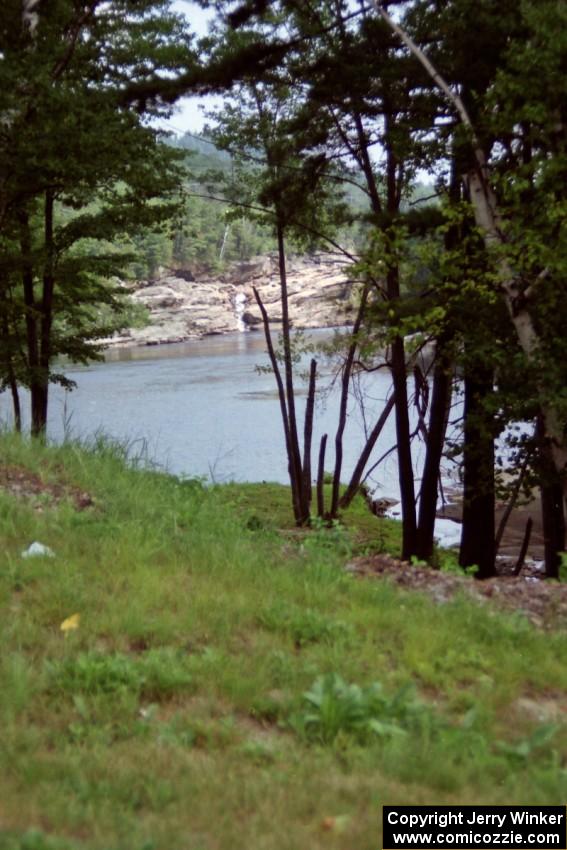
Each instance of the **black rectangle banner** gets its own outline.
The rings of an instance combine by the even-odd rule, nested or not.
[[[543,850],[567,850],[566,807],[560,806],[383,806],[383,850],[408,850],[412,847],[416,850],[451,848],[455,850],[491,850],[495,848],[539,848]]]

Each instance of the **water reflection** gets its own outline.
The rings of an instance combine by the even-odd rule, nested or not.
[[[209,335],[199,340],[155,346],[135,346],[127,348],[114,348],[105,352],[105,362],[121,362],[196,357],[195,358],[222,356],[229,356],[239,352],[264,352],[265,344],[263,334],[257,331],[224,335]],[[315,331],[310,334],[314,339],[328,337],[329,331]]]

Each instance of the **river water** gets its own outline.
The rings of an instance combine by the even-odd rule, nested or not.
[[[180,344],[107,351],[106,362],[85,367],[67,366],[64,373],[78,385],[69,393],[57,386],[51,389],[48,437],[59,442],[65,435],[88,438],[99,432],[132,444],[132,452],[144,452],[151,461],[173,473],[201,477],[218,482],[235,481],[265,481],[288,482],[284,442],[274,376],[256,370],[269,364],[262,333],[255,332],[212,337]],[[313,467],[322,433],[329,433],[329,447],[325,468],[331,470],[334,463],[334,435],[336,430],[339,392],[337,387],[320,393],[316,406]],[[344,443],[343,481],[348,478],[364,442],[364,424],[358,405],[351,399]],[[391,389],[388,370],[379,370],[367,379],[365,388],[369,396],[368,422],[372,425]],[[399,498],[395,451],[370,478],[378,497]],[[375,449],[374,461],[395,444],[394,420],[391,416]],[[0,394],[0,419],[10,420],[10,399],[7,393]],[[300,382],[298,413],[302,422],[305,405],[305,384]],[[322,363],[321,387],[329,385],[331,364]],[[311,334],[314,340],[329,338],[330,332],[321,331]],[[419,469],[421,448],[415,443],[416,464]],[[297,367],[299,373],[307,366],[307,358]]]

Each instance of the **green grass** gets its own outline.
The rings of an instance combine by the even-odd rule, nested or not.
[[[102,443],[90,453],[77,447],[45,448],[5,435],[0,440],[2,462],[23,465],[48,481],[66,483],[93,495],[95,506],[79,512],[70,504],[41,508],[0,492],[0,850],[317,850],[321,848],[375,849],[379,844],[380,805],[384,803],[562,803],[567,796],[567,732],[555,719],[539,724],[520,707],[527,699],[564,709],[567,704],[567,635],[538,633],[525,621],[460,598],[442,606],[381,581],[355,579],[342,568],[353,552],[395,549],[399,542],[398,524],[374,519],[356,504],[340,527],[297,532],[291,526],[287,489],[273,485],[232,485],[212,488],[149,471],[126,468],[121,448]],[[56,558],[21,559],[21,551],[36,539],[52,548]],[[79,613],[79,628],[63,633],[60,623]]]
[[[399,522],[391,519],[382,519],[378,522],[376,517],[371,514],[363,498],[356,497],[347,513],[343,516],[340,528],[325,529],[314,523],[316,534],[316,544],[326,548],[340,549],[342,556],[356,550],[358,554],[377,552],[389,552],[398,555],[401,549],[401,527]],[[266,483],[261,485],[255,484],[225,484],[219,489],[222,500],[232,506],[242,518],[247,528],[251,530],[287,532],[289,536],[297,538],[302,532],[290,526],[290,497],[289,488],[280,484]],[[330,505],[331,485],[325,485],[325,504]],[[314,534],[307,534],[306,537],[312,542]],[[349,534],[342,534],[343,530]]]

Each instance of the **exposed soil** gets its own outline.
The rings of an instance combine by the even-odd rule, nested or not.
[[[532,566],[532,574],[515,576],[503,575],[484,581],[478,581],[471,577],[441,571],[426,567],[416,566],[383,554],[354,558],[346,567],[347,571],[357,576],[371,578],[385,578],[408,590],[424,592],[440,605],[447,602],[458,593],[465,593],[481,601],[493,603],[499,607],[524,614],[534,626],[551,629],[567,629],[567,585],[555,582],[541,581],[537,576],[537,570]]]
[[[65,501],[70,501],[77,510],[84,510],[94,505],[94,500],[90,495],[79,488],[63,481],[44,481],[40,475],[20,466],[12,465],[2,465],[0,469],[0,489],[5,491],[17,498],[30,502],[36,512],[41,513],[47,508],[53,508]]]

